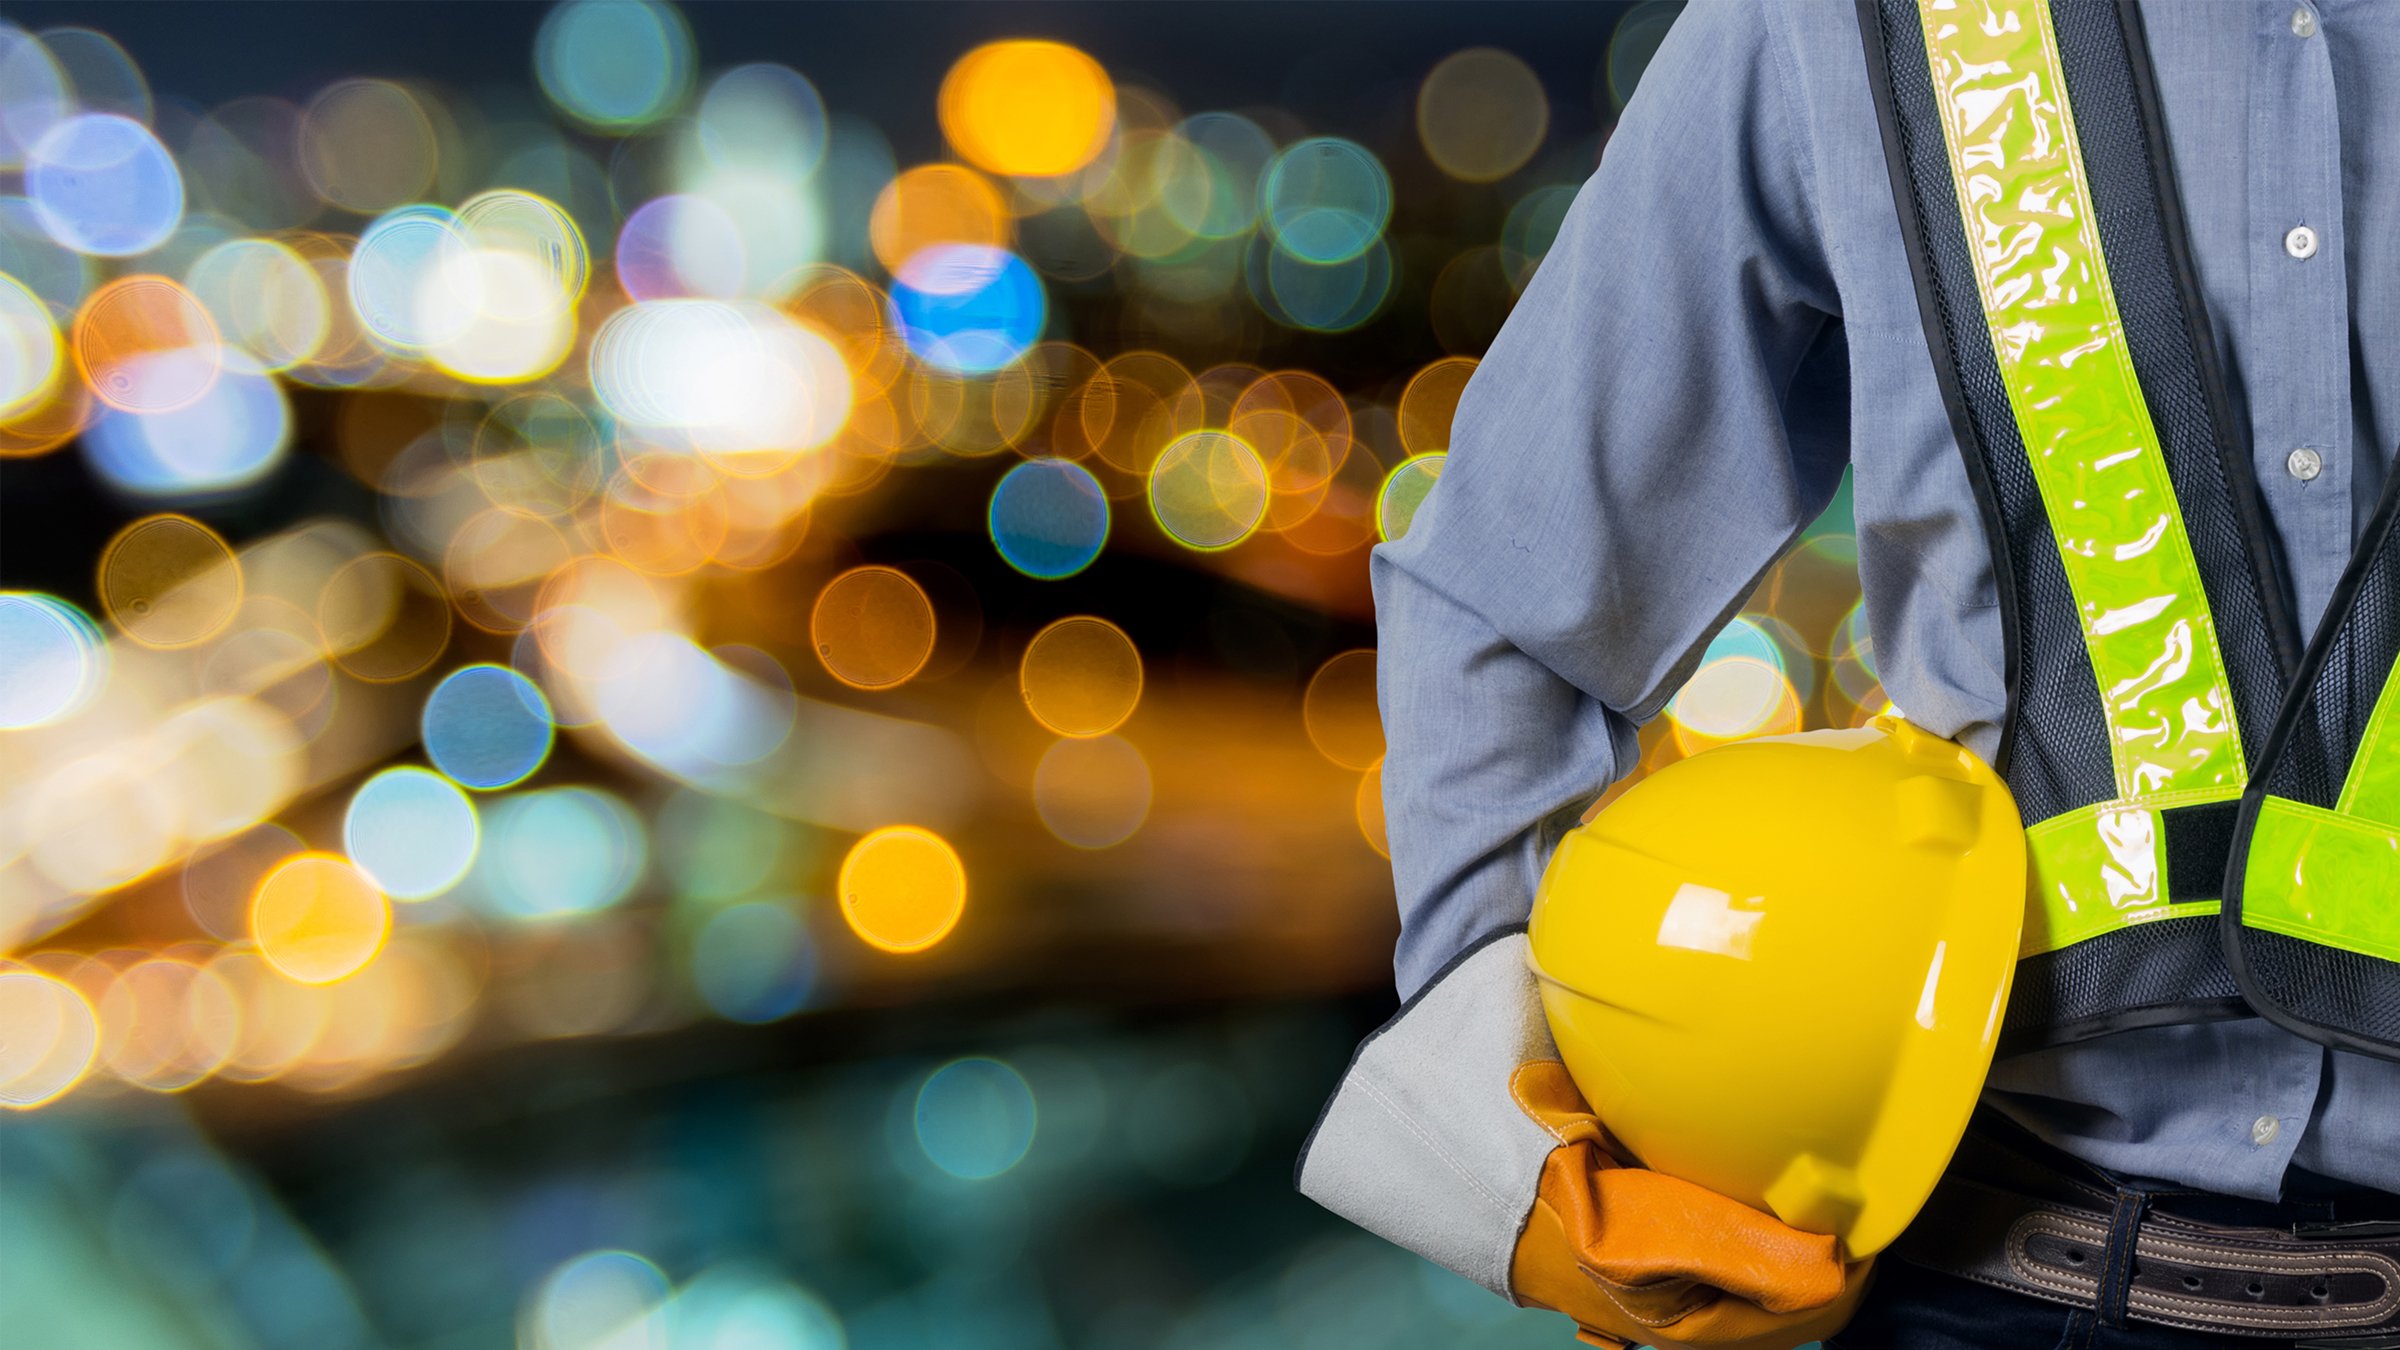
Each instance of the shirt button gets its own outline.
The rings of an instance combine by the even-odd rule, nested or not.
[[[2290,19],[2290,29],[2295,36],[2305,38],[2313,36],[2317,30],[2317,18],[2305,5],[2294,9]]]
[[[2292,450],[2287,457],[2286,465],[2287,471],[2293,478],[2305,482],[2315,479],[2322,472],[2322,458],[2319,452],[2311,448],[2303,447]]]
[[[2304,260],[2310,258],[2317,252],[2318,238],[2314,230],[2306,226],[2296,226],[2284,236],[2284,247],[2292,258]]]
[[[2264,1147],[2273,1143],[2279,1134],[2281,1125],[2276,1117],[2268,1115],[2262,1115],[2253,1122],[2250,1129],[2250,1136],[2255,1146]]]

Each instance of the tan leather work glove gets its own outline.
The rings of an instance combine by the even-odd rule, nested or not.
[[[1581,1340],[1611,1349],[1649,1343],[1665,1350],[1782,1350],[1834,1333],[1846,1322],[1865,1288],[1871,1261],[1844,1262],[1835,1238],[1795,1230],[1764,1213],[1680,1179],[1623,1164],[1561,1063],[1544,1059],[1521,1065],[1511,1077],[1511,1096],[1560,1144],[1544,1162],[1533,1209],[1516,1244],[1510,1284],[1520,1302],[1564,1313],[1577,1322]]]
[[[1864,1291],[1869,1263],[1844,1261],[1834,1238],[1800,1232],[1761,1212],[1687,1182],[1627,1164],[1558,1061],[1526,959],[1522,930],[1496,934],[1461,956],[1361,1047],[1303,1150],[1297,1178],[1301,1191],[1340,1215],[1517,1303],[1565,1313],[1588,1343],[1612,1348],[1648,1344],[1667,1350],[1786,1350],[1838,1331]]]

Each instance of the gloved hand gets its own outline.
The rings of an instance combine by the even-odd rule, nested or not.
[[[1863,1293],[1871,1261],[1845,1262],[1833,1237],[1800,1232],[1757,1210],[1693,1184],[1622,1163],[1560,1062],[1545,1059],[1521,1065],[1511,1077],[1512,1097],[1560,1143],[1544,1161],[1535,1201],[1516,1245],[1510,1282],[1517,1301],[1563,1313],[1577,1321],[1581,1340],[1606,1348],[1650,1343],[1671,1350],[1779,1350],[1831,1334],[1843,1325]]]
[[[1863,1293],[1869,1262],[1845,1262],[1834,1238],[1793,1230],[1772,1217],[1690,1183],[1638,1168],[1621,1157],[1559,1063],[1526,962],[1523,931],[1514,929],[1470,949],[1362,1045],[1304,1149],[1297,1174],[1301,1191],[1361,1226],[1479,1282],[1517,1303],[1559,1311],[1574,1319],[1585,1342],[1607,1347],[1649,1344],[1668,1350],[1784,1350],[1837,1331]]]

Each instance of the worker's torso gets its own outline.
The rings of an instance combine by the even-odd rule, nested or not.
[[[2273,667],[2260,631],[2270,613],[2305,635],[2327,611],[2353,544],[2373,513],[2400,424],[2400,236],[2376,232],[2376,220],[2400,221],[2400,176],[2373,149],[2400,132],[2400,13],[2378,6],[2226,5],[2151,5],[2146,43],[2156,74],[2154,117],[2172,154],[2188,292],[2205,312],[2218,415],[2247,457],[2244,542],[2256,541],[2261,604],[2236,607],[2224,657],[2233,683]],[[2025,672],[2012,670],[2001,602],[2027,606],[1993,558],[1949,407],[1927,358],[1927,326],[1892,207],[1893,185],[1860,62],[1856,18],[1845,12],[1767,11],[1764,22],[1790,24],[1795,60],[1788,75],[1816,157],[1818,223],[1829,243],[1851,359],[1851,404],[1862,571],[1886,689],[1914,718],[1996,753],[2015,673],[2021,724],[2045,710],[2025,704]],[[2226,972],[2198,969],[2205,944],[2193,940],[2181,954],[2137,954],[2095,966],[2096,976],[2036,986],[2036,998],[2083,997],[2081,1009],[2044,1008],[2019,1023],[2073,1024],[2068,1039],[2136,1024],[2242,1012]],[[2092,792],[2061,794],[2039,763],[2023,769],[2033,817],[2094,805]],[[2242,1035],[2270,1059],[2306,1054],[2239,1028],[2207,1042],[2239,1055]],[[2274,717],[2253,705],[2238,753],[2256,757]],[[2352,1080],[2400,1088],[2381,1066],[2351,1065]],[[2170,912],[2161,874],[2154,907],[2120,906],[2145,921]],[[2126,842],[2102,821],[2090,832],[2103,850]],[[2104,893],[2122,877],[2097,876],[2101,907],[2124,897]],[[2216,927],[2194,904],[2182,928]],[[2159,949],[2170,924],[2134,936]],[[2110,1057],[2105,1041],[2076,1057],[2096,1062]],[[2156,987],[2131,992],[2115,988],[2137,977]],[[2055,587],[2045,614],[2070,606]]]

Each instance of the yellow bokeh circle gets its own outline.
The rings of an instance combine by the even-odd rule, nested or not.
[[[108,282],[86,298],[73,324],[72,347],[77,367],[91,392],[114,408],[131,413],[166,413],[190,406],[211,390],[222,368],[222,337],[208,309],[184,286],[167,277],[137,274]]]
[[[1429,73],[1419,91],[1415,118],[1420,139],[1432,161],[1453,178],[1478,183],[1500,180],[1524,165],[1541,147],[1549,126],[1549,103],[1538,76],[1520,58],[1496,48],[1478,47],[1451,54]]]
[[[1771,662],[1748,656],[1728,656],[1704,663],[1671,699],[1665,713],[1687,753],[1716,742],[1799,731],[1802,717],[1798,697],[1787,675]]]
[[[98,1038],[97,1018],[88,1000],[75,987],[48,974],[28,968],[0,968],[0,1108],[29,1109],[60,1098],[84,1078],[94,1060]]]
[[[225,1062],[239,1033],[240,1005],[233,991],[213,969],[172,955],[138,961],[121,971],[99,1000],[100,1060],[111,1074],[134,1086],[160,1093],[180,1092],[216,1072]]]
[[[1064,736],[1084,738],[1103,736],[1123,724],[1139,703],[1144,681],[1140,654],[1130,638],[1109,621],[1085,615],[1058,620],[1040,631],[1028,646],[1020,667],[1020,688],[1029,711],[1045,728]]]
[[[869,238],[873,251],[891,275],[911,284],[926,280],[909,269],[910,261],[929,249],[948,244],[997,249],[1009,243],[1010,225],[1002,197],[990,182],[972,169],[950,164],[916,166],[898,174],[879,193],[870,211]]]
[[[1096,60],[1074,47],[1051,41],[1011,40],[987,44],[966,54],[948,71],[939,94],[939,116],[944,133],[963,158],[988,172],[1024,177],[1056,177],[1085,167],[1105,149],[1116,118],[1114,83]]]
[[[895,825],[869,832],[852,847],[840,868],[837,885],[843,917],[854,932],[869,945],[893,953],[918,953],[940,942],[957,926],[966,905],[966,874],[956,851],[938,835],[917,826]]]
[[[1045,826],[1063,842],[1080,849],[1095,850],[1113,847],[1131,837],[1145,822],[1153,802],[1154,784],[1148,764],[1138,749],[1120,737],[1106,736],[1094,738],[1063,738],[1053,743],[1038,762],[1032,783],[1034,805]]]
[[[1354,796],[1354,813],[1362,835],[1370,847],[1379,855],[1388,860],[1391,856],[1387,817],[1383,795],[1383,767],[1379,762],[1363,775]]]
[[[0,421],[35,412],[50,400],[66,367],[64,344],[46,303],[15,278],[0,273]]]
[[[888,688],[907,681],[923,669],[935,646],[936,614],[924,589],[908,575],[890,567],[864,566],[840,574],[822,590],[811,614],[811,640],[826,670],[842,683],[865,689]]]
[[[208,526],[180,514],[159,514],[142,519],[122,529],[103,549],[98,575],[98,588],[104,611],[131,639],[149,647],[172,648],[194,645],[219,633],[231,622],[244,597],[244,575],[233,549]]]
[[[1403,392],[1395,414],[1403,448],[1409,456],[1446,453],[1450,449],[1452,425],[1463,393],[1479,363],[1471,357],[1445,357],[1427,365],[1412,376]]]
[[[447,646],[452,628],[452,607],[442,582],[420,563],[396,553],[376,551],[349,560],[329,576],[316,599],[316,619],[328,655],[351,677],[372,683],[390,683],[409,678],[429,668]]]
[[[1148,496],[1154,518],[1168,535],[1187,547],[1203,552],[1231,548],[1250,536],[1264,518],[1270,493],[1267,467],[1256,450],[1237,436],[1225,431],[1199,430],[1177,438],[1162,451],[1148,473]]]
[[[391,932],[390,901],[364,872],[340,856],[323,853],[302,853],[286,860],[263,877],[251,906],[252,934],[261,955],[286,977],[308,984],[328,984],[359,972],[374,958]]]
[[[1379,763],[1384,755],[1384,737],[1376,701],[1376,655],[1372,649],[1357,649],[1338,654],[1324,663],[1311,679],[1303,700],[1304,726],[1313,744],[1330,760],[1345,768],[1362,772]]]

